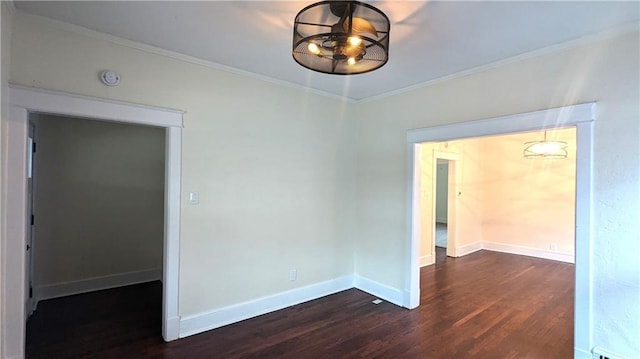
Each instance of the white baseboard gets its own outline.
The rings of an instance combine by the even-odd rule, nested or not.
[[[361,276],[356,274],[345,276],[319,283],[279,293],[269,296],[233,305],[208,312],[182,317],[179,324],[179,339],[261,315],[289,307],[294,305],[353,288],[359,289],[386,301],[402,307],[405,299],[402,291]]]
[[[422,267],[434,264],[435,263],[434,256],[430,254],[423,256],[420,257],[420,267]]]
[[[304,302],[349,289],[353,287],[354,280],[352,275],[346,276],[307,286],[290,290],[265,297],[256,299],[222,308],[212,311],[194,315],[182,317],[180,321],[179,337],[182,338],[220,327],[291,306]]]
[[[158,280],[162,279],[162,271],[160,267],[152,269],[130,272],[116,274],[104,276],[88,278],[74,281],[64,282],[35,287],[35,297],[38,301],[48,299],[101,290]]]
[[[574,255],[549,251],[535,248],[514,245],[487,241],[480,241],[461,246],[456,248],[455,255],[457,257],[464,256],[483,249],[493,251],[519,255],[529,256],[538,258],[554,260],[569,263],[575,263]]]
[[[354,277],[354,285],[356,288],[366,292],[386,301],[402,307],[404,303],[404,297],[402,291],[362,276],[355,274]]]
[[[460,246],[455,248],[455,256],[458,257],[464,256],[480,250],[483,249],[483,243],[479,241],[478,242],[474,242],[466,245]]]
[[[529,256],[534,257],[559,261],[569,263],[575,263],[574,255],[549,251],[535,248],[514,245],[494,242],[482,241],[482,249],[506,253]]]

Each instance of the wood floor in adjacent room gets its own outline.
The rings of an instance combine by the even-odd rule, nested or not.
[[[573,318],[574,266],[560,262],[486,251],[477,252],[461,258],[446,258],[439,248],[437,265],[421,268],[421,307],[410,311],[385,302],[375,306],[371,302],[375,297],[355,289],[350,290],[169,343],[164,343],[160,335],[161,319],[161,288],[159,283],[150,283],[41,302],[27,325],[27,358],[296,358],[560,358],[573,358]]]

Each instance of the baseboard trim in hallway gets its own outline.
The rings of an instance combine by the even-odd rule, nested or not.
[[[113,288],[154,281],[162,279],[162,268],[153,268],[151,269],[128,272],[89,278],[73,281],[64,282],[41,286],[38,286],[35,291],[35,296],[38,301],[55,298]]]

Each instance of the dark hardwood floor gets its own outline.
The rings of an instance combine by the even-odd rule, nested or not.
[[[272,313],[169,343],[164,343],[160,335],[161,287],[159,283],[150,283],[41,302],[28,323],[27,358],[338,358],[573,358],[573,320],[574,266],[570,264],[487,251],[480,251],[461,258],[447,258],[442,249],[438,249],[437,265],[421,268],[421,307],[410,311],[385,302],[375,306],[371,302],[375,297],[355,289],[349,290]]]

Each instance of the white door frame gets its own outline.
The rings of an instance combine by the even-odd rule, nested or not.
[[[35,132],[35,124],[28,120],[27,145],[27,177],[28,181],[27,186],[27,244],[29,253],[26,258],[27,262],[24,268],[27,272],[25,276],[26,284],[26,311],[27,319],[32,314],[36,307],[37,303],[33,286],[34,256],[33,254],[35,250],[34,245],[34,225],[30,218],[35,212],[34,200],[35,196],[35,159],[34,144],[36,143]]]
[[[165,166],[164,260],[163,267],[163,303],[162,336],[167,341],[178,339],[179,329],[178,300],[180,213],[182,111],[120,102],[81,96],[66,93],[15,86],[10,86],[9,93],[10,111],[7,123],[7,141],[4,168],[6,175],[5,187],[3,193],[6,193],[6,231],[2,278],[4,298],[2,312],[4,316],[3,331],[6,358],[24,358],[26,321],[25,308],[26,301],[24,288],[25,278],[25,250],[27,230],[27,180],[27,148],[28,119],[29,113],[39,113],[69,116],[162,127],[166,129]]]
[[[591,270],[592,247],[591,228],[593,155],[592,142],[593,123],[595,119],[595,102],[570,106],[456,124],[409,130],[407,136],[408,171],[407,176],[407,223],[407,251],[404,307],[411,308],[419,307],[420,293],[419,283],[420,277],[419,266],[420,248],[419,233],[419,193],[416,189],[419,185],[420,164],[418,160],[420,152],[420,143],[449,141],[458,139],[576,126],[576,168],[575,271],[575,291],[574,352],[577,357],[584,357],[589,354],[592,347],[591,341],[592,327],[591,304],[592,291]]]
[[[435,248],[436,234],[436,203],[435,196],[437,189],[437,159],[449,160],[448,169],[447,198],[447,242],[446,255],[452,257],[456,257],[457,240],[457,226],[458,190],[460,171],[460,154],[435,150],[433,152],[433,187],[432,191],[434,199],[432,205],[433,221],[432,242],[431,251],[434,264],[436,260]]]

